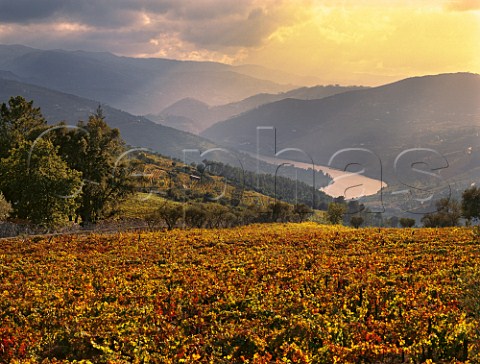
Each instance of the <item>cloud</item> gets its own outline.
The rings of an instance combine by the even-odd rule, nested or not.
[[[223,47],[253,47],[261,45],[263,41],[281,25],[282,21],[282,15],[275,11],[266,10],[259,8],[251,9],[248,14],[232,14],[224,18],[217,18],[207,22],[197,21],[187,23],[182,29],[181,37],[185,40],[205,48],[217,49]]]
[[[57,0],[32,1],[30,0],[17,0],[13,1],[9,0],[0,0],[0,22],[9,23],[24,23],[42,21],[52,16],[63,7],[62,2]]]
[[[253,1],[251,0],[243,0],[241,1],[231,0],[174,0],[157,2],[153,4],[144,4],[143,9],[154,14],[167,14],[170,19],[194,21],[215,19],[229,17],[235,14],[240,14],[245,13],[248,9],[252,7]]]
[[[251,50],[264,46],[275,32],[294,23],[299,12],[303,12],[301,5],[311,0],[290,1],[286,0],[90,0],[0,0],[0,43],[18,43],[40,48],[61,48],[69,50],[82,49],[97,51],[110,51],[117,54],[129,56],[159,57],[197,60],[201,59],[224,62],[234,62],[240,59]]]
[[[210,50],[218,50],[222,48],[255,47],[260,45],[278,28],[286,25],[293,16],[291,3],[286,1],[263,1],[245,0],[241,1],[233,0],[178,0],[169,6],[165,2],[160,12],[155,12],[156,8],[146,7],[144,9],[161,30],[160,35],[175,33],[181,41],[188,42],[202,48]]]
[[[59,48],[70,50],[110,51],[119,55],[214,61],[233,63],[255,63],[286,70],[296,69],[312,74],[351,72],[368,72],[377,66],[389,74],[403,73],[405,68],[400,64],[413,62],[427,68],[434,63],[451,64],[454,69],[462,56],[467,62],[478,64],[470,53],[478,52],[478,14],[472,11],[480,9],[480,0],[424,0],[421,5],[415,0],[265,0],[0,0],[0,43],[17,43],[44,49]],[[424,36],[418,31],[423,24],[429,24]],[[443,53],[459,55],[447,58]],[[471,68],[461,66],[462,70]]]
[[[0,22],[20,25],[25,24],[54,23],[60,21],[67,21],[105,28],[132,25],[140,10],[138,2],[131,0],[41,0],[0,0]]]

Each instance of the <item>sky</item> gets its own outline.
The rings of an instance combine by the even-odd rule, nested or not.
[[[106,51],[125,56],[217,61],[232,64],[255,64],[294,74],[309,76],[322,83],[377,85],[412,76],[453,72],[480,72],[480,0],[189,0],[0,0],[0,44],[21,44],[43,49]]]

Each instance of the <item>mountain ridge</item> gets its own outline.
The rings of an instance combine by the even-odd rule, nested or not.
[[[303,87],[280,93],[274,94],[263,93],[251,96],[240,101],[218,106],[211,106],[198,100],[191,98],[186,98],[178,101],[164,109],[159,115],[146,115],[149,119],[187,131],[195,133],[201,132],[215,123],[243,113],[256,108],[262,105],[288,98],[309,99],[319,99],[341,93],[359,89],[364,89],[367,87],[357,86],[343,86],[333,85],[321,86],[317,85],[312,87]]]
[[[114,128],[118,128],[126,142],[131,145],[149,148],[155,151],[173,157],[182,158],[182,149],[205,149],[217,147],[217,145],[198,136],[169,127],[157,124],[141,116],[132,115],[124,111],[118,110],[98,101],[86,99],[75,95],[63,93],[38,86],[2,78],[0,73],[0,100],[5,103],[12,96],[22,96],[28,100],[34,100],[34,107],[40,107],[43,115],[50,123],[57,123],[63,121],[75,125],[80,120],[87,120],[90,114],[94,113],[98,106],[102,107],[107,123]]]
[[[134,148],[146,148],[154,152],[190,163],[198,163],[206,159],[229,164],[256,172],[258,167],[263,173],[274,174],[276,166],[263,162],[258,162],[253,158],[245,154],[229,150],[222,149],[220,145],[193,134],[155,123],[142,116],[136,116],[114,108],[101,102],[87,99],[38,86],[10,80],[2,79],[0,73],[0,102],[7,102],[11,96],[22,96],[28,100],[34,100],[34,107],[40,107],[45,118],[52,125],[64,120],[68,125],[76,125],[79,120],[85,120],[101,106],[107,124],[114,128],[118,128],[123,138],[128,145]],[[296,172],[299,179],[307,183],[311,183],[311,172],[301,169]],[[317,180],[321,188],[330,180],[318,172]]]
[[[17,45],[0,45],[0,70],[10,71],[21,77],[23,82],[45,87],[59,91],[97,100],[134,114],[158,113],[169,105],[185,97],[194,97],[215,106],[235,101],[263,92],[278,92],[290,90],[292,86],[279,84],[271,81],[259,79],[236,72],[234,66],[213,62],[180,61],[158,58],[136,58],[120,56],[105,52],[70,51],[62,50],[43,50]]]
[[[286,99],[264,105],[233,118],[218,123],[199,134],[212,140],[221,140],[226,146],[256,152],[256,126],[271,126],[276,128],[277,151],[284,148],[301,148],[311,156],[317,164],[327,165],[331,156],[343,148],[360,148],[369,149],[379,157],[386,166],[385,176],[391,181],[395,179],[392,169],[395,157],[405,149],[420,147],[431,148],[451,157],[450,169],[451,175],[466,172],[462,166],[469,164],[473,160],[480,162],[476,132],[480,126],[480,75],[462,72],[457,73],[423,76],[411,78],[369,89],[351,91],[316,100],[306,100]],[[261,146],[267,154],[273,151],[273,136],[268,136]],[[473,148],[473,153],[466,155],[468,148]],[[373,171],[369,176],[378,176],[378,171]]]

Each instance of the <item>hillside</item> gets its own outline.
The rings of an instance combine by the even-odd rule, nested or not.
[[[215,147],[215,144],[195,135],[157,124],[143,117],[132,115],[103,104],[101,104],[109,126],[119,129],[124,140],[130,145],[149,148],[162,154],[179,158],[183,158],[183,149],[196,149],[203,150]],[[6,102],[12,96],[20,95],[29,100],[34,100],[34,105],[41,108],[43,114],[50,123],[57,123],[61,121],[74,125],[80,120],[87,120],[89,115],[97,109],[99,102],[63,93],[32,85],[0,78],[0,102]]]
[[[312,156],[317,164],[326,165],[333,154],[344,148],[367,148],[376,154],[382,161],[383,176],[389,184],[398,182],[392,167],[396,156],[404,150],[417,147],[431,148],[439,152],[444,158],[432,155],[427,159],[420,155],[421,160],[433,162],[432,168],[444,167],[447,159],[448,165],[442,172],[443,176],[450,177],[467,173],[480,165],[480,149],[478,145],[478,136],[480,121],[480,76],[475,74],[460,73],[412,78],[376,88],[348,92],[317,100],[286,99],[263,106],[214,125],[200,134],[212,140],[222,140],[225,145],[250,151],[256,151],[256,126],[274,126],[277,130],[277,150],[288,147],[300,148]],[[375,178],[379,176],[379,161],[370,159],[366,174]],[[261,141],[262,153],[271,154],[273,150],[273,136]],[[343,169],[350,161],[338,161],[338,167]],[[470,182],[474,181],[472,174]]]
[[[12,72],[24,82],[87,98],[94,99],[134,114],[158,113],[170,104],[187,97],[191,97],[212,105],[218,105],[240,100],[262,92],[280,92],[293,88],[290,86],[280,85],[273,82],[259,79],[235,72],[235,68],[224,64],[208,62],[178,61],[165,59],[140,59],[116,56],[105,52],[65,51],[61,50],[41,50],[20,46],[0,45],[0,70]]]
[[[303,182],[294,180],[278,172],[276,180],[273,175],[264,173],[257,174],[239,168],[213,161],[207,161],[197,164],[187,164],[156,154],[140,151],[133,154],[133,165],[138,165],[135,170],[135,174],[144,174],[150,176],[147,180],[136,179],[138,191],[164,197],[165,199],[183,202],[216,202],[226,205],[232,204],[232,200],[237,200],[239,206],[259,205],[264,206],[277,200],[291,204],[302,204],[319,209],[326,209],[327,205],[332,199],[319,190],[315,191],[314,196],[312,186]]]
[[[360,89],[364,87],[322,86],[315,86],[313,87],[304,87],[291,90],[287,92],[272,94],[263,93],[252,96],[240,101],[218,106],[211,106],[197,100],[190,98],[180,100],[166,108],[160,114],[154,115],[147,115],[148,118],[159,123],[194,133],[198,133],[209,127],[217,122],[230,118],[256,108],[262,105],[288,98],[293,98],[306,100],[315,99],[319,99],[344,92]]]
[[[96,363],[113,362],[149,362],[252,363],[294,362],[299,363],[478,363],[480,359],[479,270],[480,260],[478,245],[470,229],[414,229],[415,237],[410,229],[353,229],[308,223],[304,224],[264,224],[232,229],[203,230],[199,229],[149,233],[145,232],[38,237],[2,240],[2,278],[0,282],[0,298],[2,314],[0,361],[39,363],[82,360]]]

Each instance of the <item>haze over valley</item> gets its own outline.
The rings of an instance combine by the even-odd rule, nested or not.
[[[231,6],[215,1],[194,3],[184,0],[177,3],[145,4],[139,8],[125,2],[114,9],[106,3],[99,7],[102,20],[80,4],[63,5],[54,1],[47,7],[31,7],[31,12],[22,16],[19,5],[6,6],[0,20],[0,95],[5,102],[10,96],[21,95],[39,106],[51,125],[61,121],[71,124],[87,119],[101,104],[109,124],[118,128],[129,146],[148,148],[153,151],[195,163],[201,162],[203,153],[216,149],[208,157],[253,171],[274,173],[281,163],[306,163],[320,166],[331,178],[319,177],[314,187],[329,192],[336,197],[353,193],[353,185],[359,191],[349,198],[385,192],[393,196],[407,189],[412,193],[434,189],[438,198],[449,189],[459,192],[477,181],[480,174],[479,143],[479,112],[478,3],[469,0],[426,2],[418,8],[405,1],[388,6],[369,1],[356,5],[348,1],[341,5],[328,2],[274,2],[253,0]],[[255,154],[278,160],[269,166],[256,161]]]
[[[415,77],[376,87],[328,85],[304,87],[265,80],[240,73],[237,68],[220,63],[120,57],[107,53],[56,50],[48,51],[21,46],[2,45],[0,49],[0,95],[5,101],[11,95],[21,95],[36,102],[51,122],[65,121],[71,123],[84,119],[100,104],[113,127],[118,127],[131,146],[143,147],[178,158],[185,157],[183,149],[197,149],[201,152],[212,148],[225,147],[235,150],[250,152],[250,157],[243,155],[250,170],[254,169],[253,152],[269,157],[285,148],[300,148],[308,157],[291,152],[277,158],[328,166],[341,170],[353,162],[365,165],[364,175],[392,186],[399,183],[398,174],[407,172],[393,169],[395,158],[403,151],[414,148],[424,148],[436,150],[445,160],[440,162],[431,155],[428,160],[434,163],[448,163],[448,168],[442,167],[441,175],[460,189],[474,182],[479,175],[480,165],[478,141],[480,76],[473,73],[455,73]],[[337,152],[346,148],[368,149],[352,158],[352,154],[344,153],[334,161],[328,160]],[[359,184],[354,175],[341,182],[355,186]],[[259,134],[258,127],[274,128],[275,132],[264,131]],[[366,196],[380,189],[368,189]],[[368,153],[373,153],[378,160],[372,160]],[[337,185],[335,196],[342,195]]]

